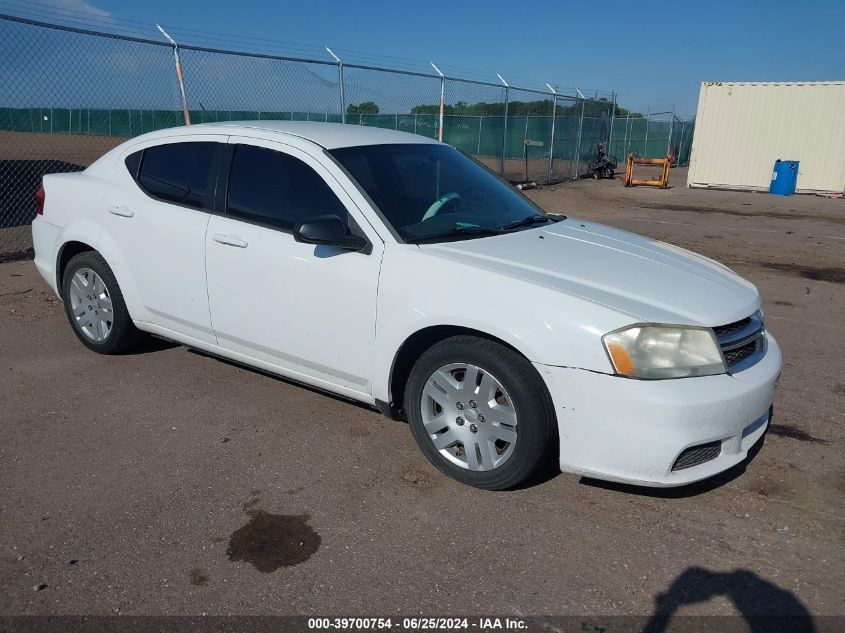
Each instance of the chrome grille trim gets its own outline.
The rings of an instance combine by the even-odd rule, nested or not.
[[[766,352],[767,346],[764,323],[761,313],[758,311],[746,318],[736,322],[712,328],[720,346],[725,365],[729,373],[735,373],[751,367],[762,359]]]
[[[718,341],[723,348],[727,345],[731,345],[741,340],[749,338],[763,330],[764,326],[762,316],[758,311],[748,317],[737,322],[713,328]]]

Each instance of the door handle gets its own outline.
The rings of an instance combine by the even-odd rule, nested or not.
[[[213,234],[213,240],[218,243],[245,249],[248,245],[248,242],[235,235],[218,234]]]
[[[118,205],[112,205],[108,207],[108,212],[114,215],[130,218],[134,216],[134,212],[127,207]]]

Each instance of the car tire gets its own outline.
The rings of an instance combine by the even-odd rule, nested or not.
[[[75,334],[86,347],[100,354],[115,354],[128,350],[139,342],[141,335],[133,323],[114,274],[102,256],[94,251],[87,251],[74,256],[68,263],[63,274],[62,297],[67,317]]]
[[[556,421],[550,396],[542,379],[530,362],[511,348],[484,338],[461,335],[438,342],[421,355],[411,370],[405,392],[404,406],[414,438],[423,453],[438,469],[461,483],[488,490],[503,490],[515,487],[536,472],[548,460],[556,435]]]

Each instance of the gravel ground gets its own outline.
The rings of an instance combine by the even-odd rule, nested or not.
[[[358,406],[156,340],[131,355],[101,358],[85,350],[73,337],[60,306],[27,260],[0,265],[0,430],[0,614],[454,614],[458,613],[620,615],[650,615],[656,607],[681,614],[784,614],[845,615],[843,412],[845,399],[845,339],[841,331],[845,306],[845,201],[686,189],[684,171],[672,170],[672,189],[623,188],[620,180],[578,182],[529,192],[543,208],[610,224],[686,247],[719,259],[753,281],[762,293],[769,327],[784,348],[785,366],[775,404],[775,420],[762,448],[750,461],[710,482],[679,490],[659,491],[600,483],[548,470],[520,490],[495,494],[464,487],[442,476],[419,454],[405,425]]]

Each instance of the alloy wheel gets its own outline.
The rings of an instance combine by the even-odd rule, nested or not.
[[[502,466],[513,454],[517,438],[517,414],[507,390],[494,376],[482,368],[470,364],[453,363],[440,367],[429,376],[424,387],[420,404],[423,424],[426,432],[437,450],[450,462],[471,471],[488,471]]]

